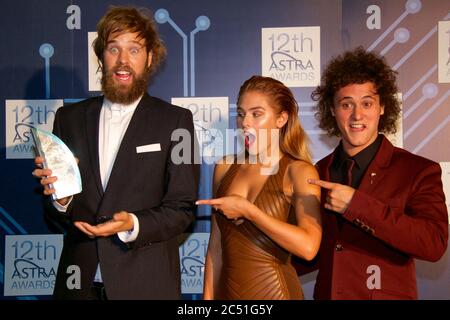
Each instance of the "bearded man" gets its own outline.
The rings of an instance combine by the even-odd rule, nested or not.
[[[150,76],[164,59],[165,49],[158,35],[153,18],[143,10],[130,7],[112,7],[99,22],[97,26],[98,36],[94,43],[94,49],[102,68],[102,96],[92,98],[58,109],[55,118],[53,132],[66,143],[79,160],[83,191],[76,195],[51,202],[46,211],[48,218],[58,221],[66,227],[64,246],[59,265],[53,297],[59,299],[177,299],[181,298],[180,271],[177,236],[184,232],[193,221],[198,179],[198,166],[194,164],[194,143],[195,139],[192,115],[189,110],[174,106],[157,98],[149,96],[146,92]],[[177,143],[170,138],[176,129],[183,129],[190,134],[189,150],[182,150],[190,155],[190,161],[181,162],[172,158],[172,150]],[[35,161],[37,166],[33,174],[41,179],[45,196],[55,192],[51,185],[59,178],[52,175],[51,168],[42,169],[43,158],[36,157]],[[74,274],[72,270],[80,270],[80,285],[70,285]]]

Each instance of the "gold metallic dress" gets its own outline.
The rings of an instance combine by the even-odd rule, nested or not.
[[[254,225],[247,220],[240,224],[236,224],[219,213],[215,212],[216,218],[221,234],[222,256],[222,267],[219,277],[219,282],[215,290],[215,298],[224,300],[229,299],[235,300],[240,299],[250,300],[255,299],[303,299],[303,293],[295,270],[291,264],[291,255],[263,233]],[[283,179],[286,168],[293,160],[285,155],[279,162],[279,169],[276,174],[269,176],[253,204],[259,208],[265,213],[279,220],[292,223],[295,218],[294,209],[287,200],[283,192]],[[218,191],[218,197],[225,196],[239,168],[239,164],[233,164],[224,177]]]

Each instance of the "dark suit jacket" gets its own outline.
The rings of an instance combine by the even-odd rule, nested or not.
[[[98,142],[99,118],[103,97],[91,98],[76,104],[60,108],[56,114],[54,125],[54,133],[62,139],[79,159],[79,166],[82,178],[83,190],[81,194],[75,195],[66,215],[53,210],[49,212],[50,217],[64,223],[67,229],[54,292],[55,298],[74,299],[83,299],[87,297],[99,262],[108,299],[180,299],[180,272],[177,236],[184,232],[193,220],[194,202],[197,198],[198,166],[193,164],[194,145],[195,137],[191,112],[145,94],[138,105],[124,136],[113,167],[106,190],[103,191],[99,170]],[[90,239],[73,225],[73,221],[82,220],[94,225],[103,222],[122,209],[135,214],[139,221],[139,234],[135,242],[125,244],[116,235],[104,238]],[[184,155],[191,159],[191,164],[174,164],[171,160],[171,153],[179,141],[171,141],[171,134],[176,129],[186,129],[191,139],[182,142],[191,147],[190,154]],[[68,289],[66,282],[73,272],[66,272],[69,265],[78,265],[81,271],[81,289]],[[161,152],[136,153],[136,147],[160,142]]]
[[[448,218],[441,178],[441,167],[436,163],[394,146],[384,137],[381,146],[365,173],[360,185],[356,191],[348,208],[342,215],[344,222],[340,228],[337,222],[339,214],[322,208],[323,238],[315,267],[319,268],[314,294],[314,299],[417,299],[417,294],[414,258],[430,261],[438,261],[447,248],[448,234]],[[321,179],[329,181],[329,170],[336,151],[319,161],[317,165]],[[369,289],[367,282],[372,283],[373,267],[379,267],[381,289]],[[327,191],[322,189],[322,203],[326,202]],[[300,273],[305,273],[306,268],[298,267]]]

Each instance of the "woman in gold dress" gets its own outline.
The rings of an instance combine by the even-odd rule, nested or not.
[[[245,148],[245,161],[223,161],[215,166],[213,182],[214,199],[200,200],[196,203],[210,205],[214,208],[211,220],[211,232],[205,267],[204,299],[303,299],[303,293],[295,270],[290,261],[291,253],[309,261],[316,256],[320,245],[322,231],[320,217],[320,188],[308,183],[307,179],[318,179],[317,171],[312,164],[307,145],[307,138],[298,120],[298,105],[291,91],[279,81],[267,77],[253,76],[242,84],[238,97],[238,115],[237,124],[244,134]]]

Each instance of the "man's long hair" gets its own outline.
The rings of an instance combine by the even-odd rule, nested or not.
[[[132,33],[138,33],[138,39],[145,39],[147,53],[152,51],[152,63],[150,67],[150,73],[154,73],[165,58],[166,54],[166,49],[158,34],[156,26],[150,10],[144,8],[124,7],[117,7],[113,6],[108,11],[100,20],[97,25],[97,37],[94,42],[93,46],[96,56],[103,67],[103,54],[107,44],[108,39],[112,33],[120,34],[129,32]]]

